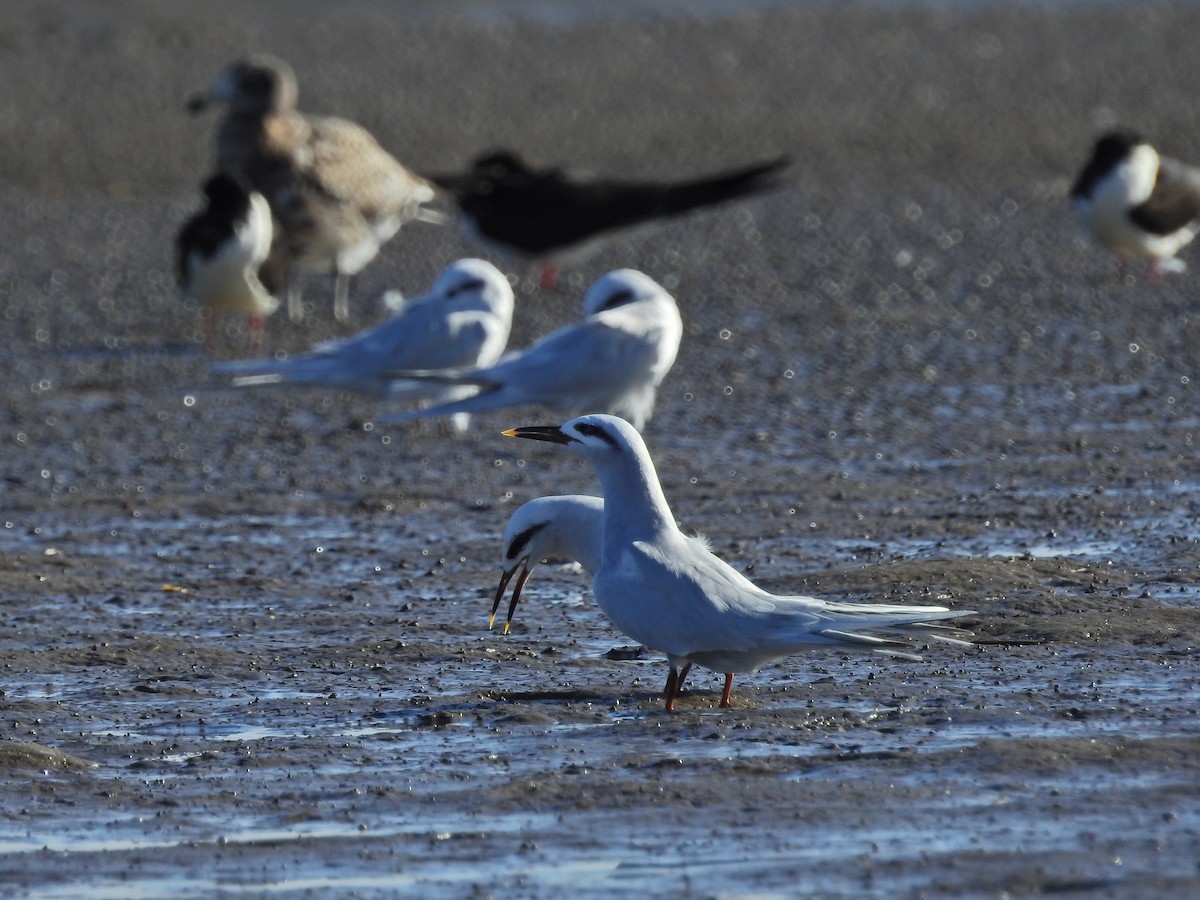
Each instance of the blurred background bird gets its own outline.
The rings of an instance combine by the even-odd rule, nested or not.
[[[229,174],[217,173],[202,186],[207,205],[183,225],[176,238],[176,256],[178,281],[185,296],[197,302],[202,310],[206,346],[210,351],[216,348],[220,313],[231,312],[247,315],[251,349],[261,345],[264,317],[274,312],[280,303],[274,294],[280,288],[273,269],[268,263],[273,233],[271,212],[264,197]]]
[[[422,205],[434,199],[434,187],[399,163],[363,127],[341,118],[310,116],[297,111],[298,88],[291,68],[284,62],[264,55],[230,64],[208,90],[192,98],[187,108],[197,114],[213,103],[225,103],[227,110],[216,137],[216,168],[239,176],[266,198],[279,226],[277,235],[287,267],[288,310],[292,320],[303,318],[297,268],[335,274],[334,312],[337,320],[348,318],[349,278],[366,266],[404,223],[418,217],[440,220],[437,214],[422,215]]]
[[[542,287],[553,287],[557,274],[557,264],[574,256],[585,255],[598,240],[615,232],[759,192],[779,186],[778,176],[790,161],[783,157],[690,180],[674,182],[635,181],[574,177],[557,168],[536,168],[510,150],[495,150],[476,159],[464,173],[433,175],[429,179],[450,193],[457,203],[464,232],[484,246],[513,257],[542,262]]]
[[[353,337],[320,345],[307,354],[290,359],[225,362],[213,365],[212,374],[233,377],[233,385],[241,387],[271,385],[315,385],[358,392],[376,398],[420,400],[442,403],[473,393],[473,389],[429,382],[412,382],[383,377],[385,372],[399,368],[431,370],[487,367],[496,362],[504,351],[510,331],[514,302],[511,284],[491,263],[476,259],[462,259],[446,268],[426,295],[402,304],[388,320]],[[470,416],[464,413],[453,421],[458,430],[466,430]]]
[[[637,270],[621,269],[601,277],[586,292],[583,303],[585,318],[551,333],[524,350],[514,352],[492,366],[456,373],[397,371],[394,376],[466,387],[472,392],[464,398],[381,419],[384,424],[463,412],[477,412],[527,404],[573,414],[586,409],[619,412],[642,427],[652,415],[658,386],[674,364],[684,328],[675,299],[651,278]]]
[[[1175,257],[1200,231],[1200,169],[1160,155],[1150,143],[1134,131],[1121,129],[1108,132],[1096,141],[1090,159],[1078,177],[1070,194],[1080,220],[1099,242],[1115,254],[1123,271],[1130,255],[1150,258],[1150,276],[1157,279],[1166,271],[1176,272],[1186,270],[1186,263]]]

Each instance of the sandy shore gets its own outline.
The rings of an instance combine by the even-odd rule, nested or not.
[[[23,897],[296,894],[560,897],[565,888],[600,896],[1194,896],[1200,888],[1200,711],[1196,433],[1200,329],[1192,275],[1125,282],[1074,225],[1064,195],[1098,128],[1134,124],[1176,157],[1200,161],[1195,115],[1200,9],[1183,5],[934,8],[763,4],[735,14],[688,15],[668,2],[572,18],[562,5],[469,3],[294,3],[171,5],[11,2],[0,9],[3,156],[0,160],[0,441],[4,442],[1,556],[0,880]],[[698,672],[674,717],[660,711],[664,663],[609,628],[573,567],[541,566],[509,637],[485,629],[506,515],[531,496],[598,489],[580,459],[498,437],[499,429],[546,419],[533,409],[482,416],[467,436],[368,425],[383,409],[360,398],[316,391],[236,393],[208,376],[196,312],[177,297],[170,244],[209,165],[214,118],[188,118],[182,103],[234,56],[267,50],[294,63],[304,109],[353,117],[416,169],[450,169],[499,144],[575,169],[667,179],[789,152],[796,160],[784,191],[614,242],[546,293],[519,267],[514,346],[576,317],[582,289],[605,270],[632,265],[671,287],[685,316],[685,340],[646,435],[677,517],[767,589],[853,600],[940,602],[972,610],[977,649],[931,648],[921,664],[831,653],[789,660],[736,680],[733,709],[718,710],[720,676]],[[421,291],[452,259],[479,253],[451,229],[412,225],[354,282],[351,322],[333,323],[327,280],[311,280],[305,323],[268,320],[268,352],[293,351],[377,321],[382,290]],[[242,354],[246,335],[231,322],[224,357]]]

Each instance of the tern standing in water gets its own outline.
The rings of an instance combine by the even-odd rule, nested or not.
[[[809,597],[775,596],[760,588],[678,528],[641,435],[630,423],[610,415],[586,415],[557,426],[533,426],[508,429],[504,435],[560,444],[584,454],[598,473],[605,497],[601,559],[593,580],[593,590],[600,606],[618,629],[646,646],[666,653],[670,668],[665,690],[666,711],[673,711],[677,695],[692,665],[701,665],[726,675],[720,706],[729,707],[734,673],[754,671],[766,662],[819,646],[859,647],[892,655],[911,656],[902,642],[867,633],[917,627],[930,631],[939,627],[931,623],[968,614],[939,606],[911,606],[831,602]]]

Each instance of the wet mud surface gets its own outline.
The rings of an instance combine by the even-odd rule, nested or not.
[[[492,4],[349,4],[336,20],[323,4],[206,8],[39,2],[4,7],[7,157],[0,165],[0,438],[4,481],[0,514],[0,883],[19,896],[561,896],[566,889],[598,896],[1195,896],[1200,887],[1200,470],[1196,462],[1200,327],[1193,274],[1151,283],[1139,267],[1124,277],[1074,226],[1064,196],[1096,130],[1112,119],[1141,127],[1174,156],[1200,161],[1193,125],[1198,10],[1188,6],[926,9],[759,7],[698,17],[650,3],[619,19]],[[665,663],[607,627],[577,566],[539,566],[509,636],[486,628],[504,521],[527,498],[598,490],[582,459],[498,436],[501,428],[548,420],[535,409],[480,415],[468,434],[370,424],[384,410],[360,398],[314,390],[237,392],[208,377],[197,317],[172,286],[170,235],[195,204],[214,122],[184,116],[181,100],[246,49],[269,49],[295,63],[304,108],[354,117],[414,167],[450,169],[497,143],[582,169],[668,178],[790,151],[796,160],[788,189],[612,242],[546,293],[520,265],[513,347],[575,317],[585,285],[612,267],[639,267],[675,292],[687,332],[646,436],[677,518],[767,589],[851,600],[948,604],[970,610],[975,649],[931,646],[921,663],[821,651],[736,678],[732,709],[719,709],[720,674],[695,671],[674,716],[660,709]],[[421,291],[451,260],[477,252],[450,229],[407,227],[353,285],[351,323],[333,323],[329,282],[308,282],[306,322],[267,321],[268,352],[290,352],[377,321],[382,290]],[[221,357],[245,353],[245,328],[230,321]]]

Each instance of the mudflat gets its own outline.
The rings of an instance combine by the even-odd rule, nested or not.
[[[1075,226],[1065,195],[1097,132],[1115,122],[1140,128],[1169,155],[1200,162],[1195,116],[1200,9],[1186,4],[627,4],[619,13],[540,3],[81,3],[40,0],[0,8],[0,133],[0,459],[0,664],[0,878],[8,894],[41,897],[278,894],[590,896],[1195,896],[1200,887],[1199,473],[1196,456],[1200,329],[1191,272],[1152,282],[1137,265],[1125,274]],[[928,645],[921,663],[831,650],[788,659],[735,679],[732,709],[718,709],[721,675],[697,670],[672,716],[660,708],[666,664],[607,625],[576,566],[539,566],[507,637],[486,628],[506,517],[532,496],[599,491],[584,460],[499,436],[501,429],[553,419],[535,408],[478,415],[470,433],[373,424],[387,406],[333,391],[237,390],[209,375],[198,315],[175,288],[171,242],[210,166],[215,117],[188,118],[183,103],[232,59],[258,50],[284,57],[297,69],[302,109],[356,119],[417,171],[447,171],[498,145],[548,163],[613,176],[674,179],[788,153],[794,161],[782,190],[615,239],[541,291],[533,267],[503,262],[519,293],[512,347],[576,318],[585,286],[612,268],[637,267],[673,291],[685,320],[685,339],[645,435],[678,520],[768,590],[855,601],[941,603],[968,610],[975,648]],[[417,295],[454,259],[482,253],[452,229],[413,223],[353,282],[351,322],[333,322],[331,279],[309,278],[305,322],[268,319],[266,353],[291,353],[378,322],[385,289]],[[247,355],[245,323],[228,320],[218,358]]]

